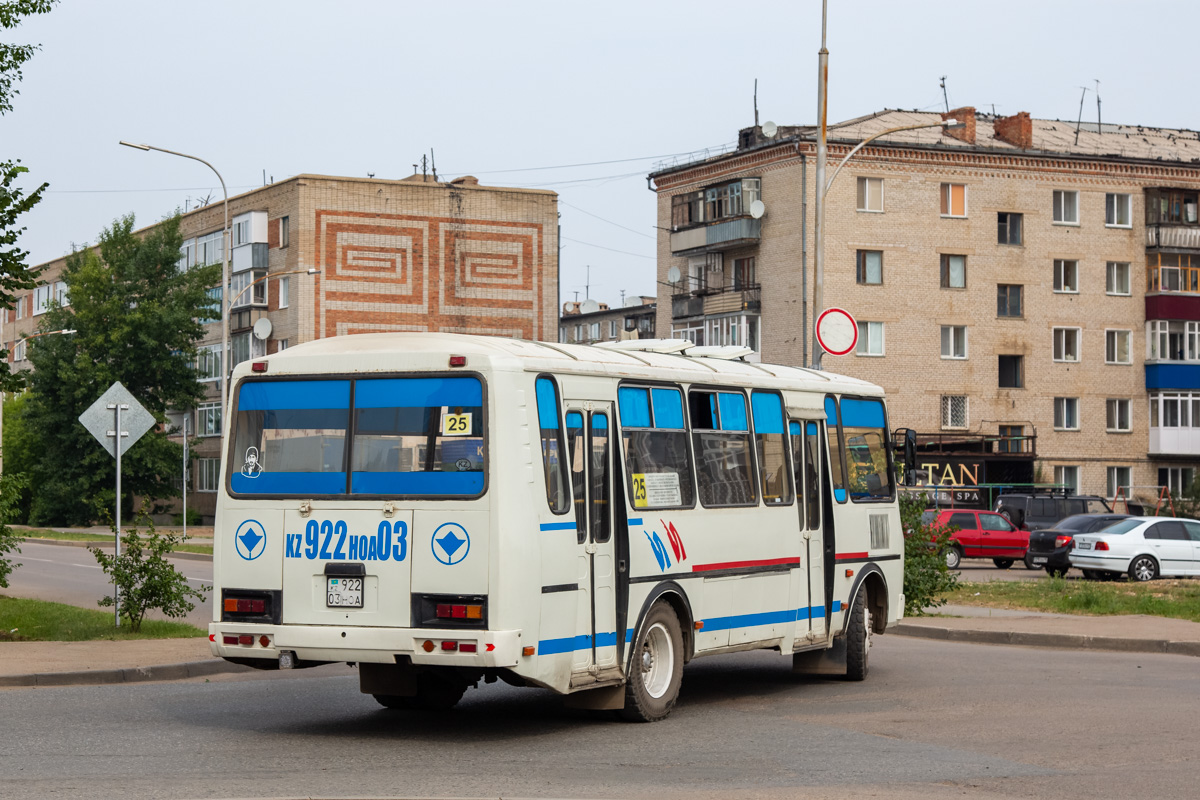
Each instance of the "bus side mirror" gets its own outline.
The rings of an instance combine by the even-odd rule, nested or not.
[[[904,484],[911,486],[916,484],[916,433],[911,429],[904,429],[903,451],[904,469]]]

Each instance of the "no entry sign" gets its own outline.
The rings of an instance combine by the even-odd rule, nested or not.
[[[816,331],[817,341],[824,350],[831,355],[837,356],[846,355],[855,349],[858,338],[858,330],[856,321],[850,313],[841,308],[833,307],[822,311],[816,322]]]

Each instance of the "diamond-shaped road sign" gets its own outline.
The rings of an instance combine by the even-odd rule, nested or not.
[[[84,426],[115,459],[117,454],[115,441],[119,440],[122,455],[155,424],[155,417],[138,402],[118,380],[95,402],[77,418]],[[120,405],[120,424],[122,431],[118,434],[114,428],[116,419],[115,410]]]

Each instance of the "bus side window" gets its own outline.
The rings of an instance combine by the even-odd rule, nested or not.
[[[804,456],[805,444],[802,424],[791,420],[788,424],[789,436],[792,452],[792,457],[797,499],[801,524],[801,528],[805,527],[807,518],[806,513],[806,508],[808,485],[805,475],[805,460]]]
[[[788,467],[782,400],[778,393],[754,391],[751,396],[756,446],[762,485],[763,501],[768,505],[791,505],[793,501],[792,482]]]
[[[577,535],[579,543],[585,542],[587,532],[587,514],[584,433],[584,422],[582,413],[575,411],[569,411],[565,418],[567,446],[573,492],[574,508],[576,517]]]
[[[562,461],[563,446],[559,421],[559,405],[557,387],[552,379],[545,377],[540,377],[535,381],[541,445],[548,503],[551,511],[556,514],[565,514],[569,506]]]
[[[827,416],[827,428],[830,465],[834,499],[839,503],[845,503],[847,499],[847,494],[845,489],[843,448],[841,444],[838,407],[836,399],[828,395],[825,399],[825,409]]]
[[[619,417],[621,422],[629,484],[628,491],[632,506],[637,509],[682,507],[689,508],[695,505],[695,485],[693,481],[681,391],[675,388],[621,386],[618,390]]]
[[[805,474],[808,517],[808,530],[817,530],[821,528],[822,502],[822,487],[821,472],[823,468],[823,463],[820,458],[819,424],[809,421],[806,425],[806,433]]]
[[[688,395],[694,450],[696,456],[699,500],[706,507],[739,506],[757,505],[751,450],[751,436],[744,395],[740,392],[700,390],[692,389]]]
[[[607,542],[610,536],[608,453],[610,439],[607,413],[593,413],[590,420],[591,488],[591,533],[593,542]]]

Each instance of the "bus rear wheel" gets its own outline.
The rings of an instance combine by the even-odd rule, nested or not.
[[[862,681],[867,677],[869,652],[871,644],[871,619],[867,598],[868,590],[864,585],[858,593],[851,610],[851,616],[848,622],[846,633],[846,659],[847,663],[846,678],[852,681]]]
[[[676,703],[681,685],[683,662],[683,641],[679,620],[674,610],[666,602],[660,602],[651,608],[642,627],[642,632],[633,651],[625,695],[625,705],[621,715],[628,721],[653,722],[666,718]]]
[[[425,710],[429,711],[448,710],[460,701],[466,689],[466,684],[446,677],[426,672],[417,676],[417,693],[413,696],[406,696],[373,694],[374,699],[387,709],[404,710]]]

